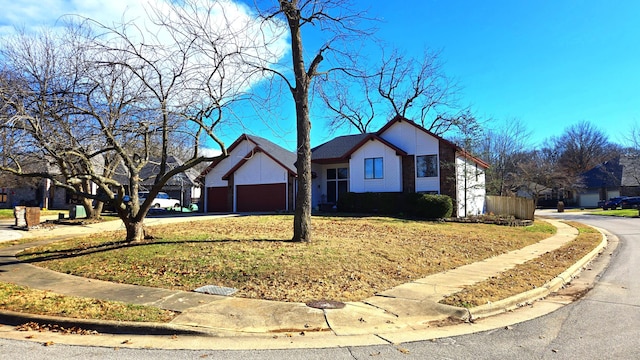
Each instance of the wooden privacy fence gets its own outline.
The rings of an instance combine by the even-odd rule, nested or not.
[[[487,196],[486,197],[486,212],[495,214],[496,215],[511,215],[518,219],[527,220],[534,220],[535,205],[533,200],[531,199],[520,197]]]

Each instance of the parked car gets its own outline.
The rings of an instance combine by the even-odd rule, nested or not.
[[[109,200],[105,198],[103,206],[102,211],[107,212],[115,212],[115,206],[114,201]],[[129,195],[124,195],[123,200],[123,201],[126,205],[131,200]],[[93,205],[95,208],[97,201],[97,200],[93,200]],[[116,195],[115,194],[117,200],[117,193]]]
[[[163,192],[159,192],[156,196],[152,202],[152,208],[179,208],[181,205],[179,200],[171,198],[168,194]],[[144,202],[148,196],[149,192],[139,192],[138,195],[140,203]]]
[[[627,197],[613,197],[606,201],[602,206],[603,210],[605,210],[612,209],[610,210],[616,209],[621,206],[621,202],[625,199],[627,199]]]
[[[623,209],[638,208],[640,205],[640,197],[627,197],[621,201],[620,205]]]

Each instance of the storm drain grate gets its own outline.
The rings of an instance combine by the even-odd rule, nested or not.
[[[192,290],[196,292],[203,293],[213,295],[230,296],[237,292],[237,289],[234,288],[224,287],[213,285],[206,285],[201,287],[194,290]]]
[[[336,301],[326,300],[317,300],[319,301],[314,301],[308,302],[305,304],[309,307],[319,309],[341,309],[345,307],[345,303],[340,302]]]

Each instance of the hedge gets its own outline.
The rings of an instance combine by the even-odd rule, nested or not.
[[[341,194],[337,204],[338,211],[352,213],[372,213],[386,215],[394,215],[403,214],[420,218],[429,219],[447,218],[451,216],[453,209],[452,199],[446,195],[436,195],[413,193],[397,193],[379,192],[353,193],[349,193]]]

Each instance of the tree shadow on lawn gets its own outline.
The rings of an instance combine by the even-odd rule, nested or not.
[[[148,240],[133,243],[125,241],[114,241],[88,246],[84,246],[72,248],[53,250],[48,250],[40,252],[36,252],[20,253],[15,256],[18,258],[27,256],[33,257],[17,261],[23,263],[37,263],[52,260],[67,259],[115,250],[121,249],[155,245],[195,244],[212,243],[217,243],[254,242],[293,243],[301,243],[290,239],[262,239],[240,240],[224,239],[222,240],[159,240],[161,241]]]

